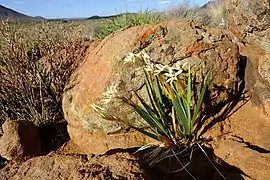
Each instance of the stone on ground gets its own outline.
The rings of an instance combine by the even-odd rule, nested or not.
[[[4,124],[3,125],[3,134],[1,138],[0,139],[0,156],[8,160],[16,159],[17,158],[32,157],[41,154],[41,144],[38,130],[36,126],[31,122],[27,121],[18,121],[6,120]]]

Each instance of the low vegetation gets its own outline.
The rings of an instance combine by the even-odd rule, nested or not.
[[[124,14],[111,18],[104,23],[100,28],[99,32],[96,33],[96,37],[100,39],[102,39],[109,35],[110,34],[122,28],[132,27],[141,25],[146,24],[156,24],[165,20],[165,16],[161,13],[157,13],[147,10],[143,12],[133,13],[129,14],[129,13]]]
[[[83,59],[86,47],[83,44],[82,30],[79,26],[75,26],[71,23],[64,24],[55,22],[51,23],[27,24],[22,24],[3,22],[0,27],[0,73],[0,122],[3,123],[7,118],[14,119],[33,121],[36,125],[40,126],[61,121],[64,119],[62,109],[62,95],[65,85],[71,74]]]
[[[193,177],[186,167],[192,162],[192,155],[197,147],[202,151],[219,174],[225,179],[212,162],[203,148],[203,144],[207,141],[201,136],[201,131],[206,121],[203,105],[207,88],[210,81],[210,71],[202,78],[202,82],[199,81],[196,74],[187,63],[182,63],[179,61],[171,65],[165,65],[153,63],[148,55],[143,50],[137,54],[129,53],[124,60],[124,63],[132,63],[136,61],[144,62],[145,84],[148,94],[148,99],[143,99],[135,90],[134,93],[139,101],[139,104],[134,103],[131,99],[124,97],[116,91],[109,90],[115,88],[108,88],[109,92],[103,93],[102,101],[113,98],[121,100],[133,108],[136,113],[140,115],[142,122],[146,124],[146,128],[141,128],[137,127],[125,120],[108,113],[106,109],[95,104],[92,104],[92,108],[100,114],[104,118],[109,120],[120,121],[134,129],[153,139],[153,143],[141,147],[138,151],[146,152],[145,157],[151,167],[169,158],[174,158],[180,163],[180,168],[169,173],[177,172],[184,170]],[[188,154],[191,160],[184,165],[180,159]]]
[[[164,12],[156,12],[147,10],[136,13],[128,13],[117,16],[109,19],[110,20],[105,20],[104,24],[97,28],[96,36],[98,39],[102,39],[114,32],[120,29],[125,28],[146,24],[156,24],[166,20],[169,20],[181,18],[185,19],[194,20],[202,23],[206,25],[224,28],[226,28],[226,21],[227,11],[224,3],[220,3],[212,5],[208,7],[200,7],[192,5],[187,1],[184,2],[169,8]]]
[[[182,18],[197,21],[209,26],[213,26],[217,27],[226,28],[227,10],[225,4],[225,2],[215,3],[211,5],[203,7],[200,7],[192,5],[186,1],[184,1],[184,2],[177,5],[171,7],[166,11],[167,19],[171,19]]]

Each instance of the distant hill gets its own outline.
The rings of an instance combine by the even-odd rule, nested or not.
[[[9,8],[5,7],[1,5],[0,6],[0,19],[2,20],[19,21],[35,21],[44,20],[44,18],[40,17],[32,17],[21,13],[13,10]]]
[[[137,13],[122,13],[120,14],[113,15],[107,16],[97,16],[97,15],[89,17],[89,18],[86,19],[88,20],[103,19],[114,18],[125,15],[132,15]]]
[[[203,8],[207,9],[215,7],[223,3],[225,1],[223,0],[212,0],[214,1],[210,1],[205,4],[202,6],[200,7]]]

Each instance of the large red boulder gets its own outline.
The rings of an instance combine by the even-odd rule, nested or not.
[[[201,24],[190,21],[177,20],[162,23],[157,25],[147,25],[120,30],[101,41],[93,43],[88,50],[87,56],[85,61],[71,78],[70,82],[66,87],[63,99],[63,106],[65,117],[68,122],[68,128],[69,134],[72,140],[85,150],[86,153],[92,153],[101,154],[111,149],[137,147],[150,141],[139,133],[132,130],[120,121],[110,120],[105,120],[96,112],[90,106],[94,104],[104,107],[108,113],[122,120],[135,124],[140,127],[143,127],[139,117],[129,106],[118,100],[114,100],[104,104],[102,100],[102,95],[109,90],[116,91],[119,95],[131,98],[136,101],[131,91],[135,90],[144,97],[148,97],[144,84],[144,77],[143,68],[145,65],[143,61],[138,61],[127,63],[123,61],[129,52],[138,53],[143,50],[151,57],[151,61],[165,65],[174,62],[181,64],[188,62],[194,67],[193,69],[204,74],[210,69],[212,73],[212,77],[210,86],[211,108],[219,104],[228,100],[230,95],[239,91],[239,83],[241,79],[239,75],[239,64],[241,60],[237,45],[233,43],[226,33],[222,30],[206,27]]]
[[[232,32],[233,36],[234,42],[238,44],[241,54],[246,57],[247,61],[246,78],[246,85],[247,89],[251,92],[252,98],[252,103],[261,109],[261,113],[267,114],[269,117],[270,113],[270,0],[262,0],[258,1],[250,0],[227,0],[228,16],[228,29]]]

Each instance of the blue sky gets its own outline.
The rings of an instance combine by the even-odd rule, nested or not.
[[[52,18],[83,17],[89,17],[93,15],[109,15],[124,12],[126,11],[126,7],[129,12],[135,12],[141,9],[153,9],[160,10],[172,5],[183,2],[183,0],[0,0],[0,4],[15,10],[31,16],[42,16],[48,18]],[[207,2],[207,0],[190,0],[189,3],[201,5]]]

